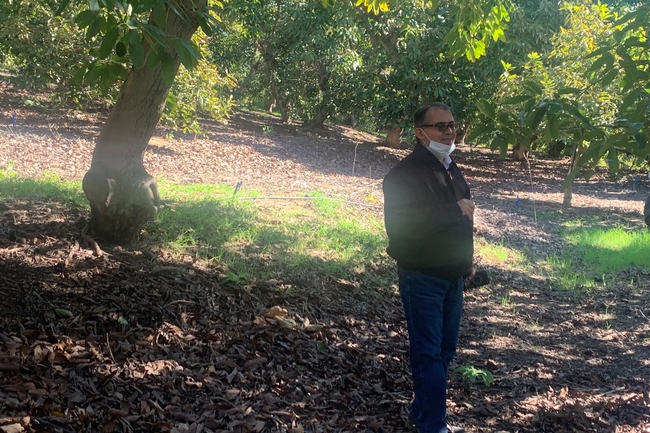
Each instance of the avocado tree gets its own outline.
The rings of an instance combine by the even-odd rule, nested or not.
[[[373,45],[373,53],[367,57],[366,68],[374,72],[374,107],[381,126],[387,131],[386,144],[392,147],[400,146],[403,128],[408,126],[411,113],[424,101],[444,101],[450,104],[459,117],[463,117],[467,102],[480,95],[490,81],[495,81],[498,75],[484,61],[480,66],[474,63],[485,56],[487,44],[505,39],[504,29],[513,3],[509,2],[482,2],[465,3],[466,8],[461,8],[454,2],[437,2],[439,7],[435,13],[418,2],[402,2],[393,9],[377,17],[360,15],[359,19]],[[480,23],[475,17],[482,17]]]
[[[113,242],[124,243],[134,240],[144,225],[155,217],[160,201],[156,180],[145,170],[143,163],[144,152],[164,109],[166,99],[181,64],[190,70],[196,65],[200,57],[198,49],[191,39],[199,27],[210,36],[219,21],[218,13],[224,5],[214,0],[32,0],[55,8],[59,15],[71,10],[76,13],[75,22],[84,32],[85,43],[90,45],[89,62],[76,73],[76,80],[108,90],[115,83],[121,83],[120,92],[95,144],[91,165],[83,180],[83,188],[91,207],[91,228],[97,236]],[[451,53],[459,57],[464,53],[471,59],[482,55],[488,42],[502,37],[504,21],[507,17],[507,0],[483,0],[475,2],[432,0],[428,2],[429,14],[436,14],[439,6],[445,15],[453,18],[453,25],[445,39]],[[357,4],[367,11],[377,14],[396,6],[397,2],[387,2],[380,0],[365,0]],[[332,7],[331,0],[323,1]]]
[[[284,119],[290,117],[299,118],[309,125],[320,126],[325,118],[332,116],[344,119],[351,114],[367,125],[389,130],[387,143],[399,146],[401,128],[408,120],[409,115],[422,100],[451,100],[456,111],[490,81],[485,68],[470,63],[485,54],[485,45],[493,39],[503,39],[503,27],[482,25],[468,26],[467,22],[471,17],[504,23],[510,2],[474,2],[462,8],[457,7],[456,2],[396,2],[377,15],[372,9],[348,7],[322,8],[319,4],[300,1],[263,1],[257,2],[235,1],[225,13],[228,29],[214,37],[213,49],[218,62],[227,61],[242,77],[240,91],[253,98],[268,95]],[[462,50],[455,44],[459,38],[468,41]],[[251,54],[251,47],[257,47],[256,53]],[[231,25],[236,20],[242,25]],[[267,90],[262,86],[268,81]],[[491,76],[498,77],[498,71]]]
[[[571,162],[567,177],[562,186],[565,206],[571,206],[571,184],[581,172],[586,179],[590,178],[601,161],[606,160],[611,173],[616,173],[620,166],[620,154],[632,155],[638,162],[648,157],[649,151],[646,145],[648,138],[648,44],[644,37],[648,14],[647,7],[640,7],[621,17],[612,12],[606,5],[577,2],[565,2],[564,9],[568,14],[566,23],[562,31],[552,38],[553,49],[543,56],[532,52],[520,75],[513,73],[510,65],[505,64],[500,96],[495,103],[485,101],[477,105],[487,120],[472,132],[472,139],[480,137],[490,142],[490,147],[505,155],[510,145],[528,149],[534,146],[543,147],[558,141],[566,143]]]
[[[73,18],[82,8],[78,5],[71,7],[59,14],[47,3],[41,0],[23,0],[21,1],[0,1],[0,62],[9,74],[13,74],[12,83],[21,88],[27,88],[35,92],[48,91],[53,99],[79,101],[80,99],[97,97],[100,92],[75,85],[74,72],[90,61],[90,50],[92,45],[85,37],[84,32],[74,23]]]

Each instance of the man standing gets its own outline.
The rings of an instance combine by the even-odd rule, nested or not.
[[[406,316],[410,346],[410,360],[415,396],[411,406],[409,419],[421,433],[463,433],[464,428],[448,426],[446,419],[447,372],[456,351],[462,309],[464,276],[473,277],[473,216],[475,207],[470,198],[470,190],[461,172],[449,155],[455,148],[456,126],[450,108],[444,104],[437,102],[423,106],[415,112],[413,121],[416,139],[414,151],[392,168],[383,181],[385,221],[389,242],[387,253],[397,261],[400,291]]]

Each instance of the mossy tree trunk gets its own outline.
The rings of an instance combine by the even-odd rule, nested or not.
[[[401,138],[402,128],[397,125],[391,127],[387,133],[385,142],[386,146],[393,148],[400,148],[401,144]]]
[[[155,178],[148,173],[143,164],[143,158],[149,141],[162,114],[170,87],[163,79],[162,67],[160,63],[154,67],[132,68],[122,87],[119,97],[97,139],[90,168],[83,180],[83,189],[90,203],[91,211],[90,227],[94,236],[119,244],[129,243],[136,239],[146,223],[154,219],[158,211],[160,199]],[[169,12],[165,32],[172,38],[189,39],[197,29],[199,24],[193,12],[198,7],[205,7],[207,0],[179,0],[175,6],[186,16],[182,18],[173,12]],[[171,51],[175,75],[181,62],[176,52]],[[151,51],[151,47],[143,41],[145,56]]]

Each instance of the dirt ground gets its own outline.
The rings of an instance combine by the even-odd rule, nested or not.
[[[88,215],[42,198],[0,199],[0,432],[404,432],[412,388],[408,365],[408,344],[401,304],[392,287],[367,287],[357,274],[343,281],[319,275],[286,275],[241,286],[224,280],[223,269],[166,254],[162,249],[152,253],[147,245],[126,248],[97,245],[80,235]],[[493,373],[495,383],[468,382],[456,370],[450,374],[449,413],[451,423],[464,426],[469,433],[602,432],[650,433],[650,271],[638,268],[618,274],[590,291],[558,291],[545,277],[481,257],[478,264],[490,270],[492,281],[487,287],[467,292],[456,366],[470,365]],[[340,126],[310,131],[265,115],[237,112],[227,125],[205,122],[209,137],[167,137],[161,128],[147,150],[146,165],[151,174],[182,183],[226,183],[260,191],[271,197],[289,197],[317,190],[355,205],[371,203],[378,216],[382,211],[381,178],[407,151],[382,147],[377,137]],[[626,172],[614,181],[601,172],[591,181],[576,181],[572,209],[563,208],[559,187],[569,162],[531,156],[530,165],[497,158],[488,151],[463,146],[453,155],[467,176],[478,207],[476,240],[500,243],[529,255],[529,260],[561,252],[566,247],[555,232],[562,221],[599,219],[611,227],[642,228],[642,205],[650,190],[647,173]],[[94,138],[100,131],[103,113],[51,113],[36,106],[24,106],[25,97],[5,87],[0,93],[0,167],[35,177],[47,171],[78,181],[89,167]],[[282,206],[282,200],[268,200],[268,206]]]

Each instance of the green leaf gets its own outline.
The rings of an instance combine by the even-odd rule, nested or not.
[[[167,12],[164,6],[164,2],[160,1],[155,5],[153,10],[156,26],[160,29],[164,31],[166,27],[167,21]],[[206,35],[209,35],[206,31]],[[198,18],[201,19],[201,17]]]
[[[638,145],[640,149],[644,149],[647,143],[647,140],[644,134],[640,132],[637,132],[634,137],[635,137],[635,140]]]
[[[148,24],[142,24],[142,28],[144,32],[155,39],[161,46],[165,48],[169,48],[169,46],[165,39],[166,35],[161,29],[155,26]]]
[[[481,101],[477,101],[476,104],[477,107],[482,114],[491,119],[495,119],[495,112],[496,110],[494,106],[487,101],[483,100]]]
[[[605,87],[612,83],[614,80],[618,75],[618,70],[615,68],[607,72],[600,80],[601,86]]]
[[[578,167],[582,167],[589,161],[597,162],[606,151],[611,145],[601,140],[592,141],[587,149],[580,157],[578,163]]]
[[[612,47],[610,46],[604,46],[591,52],[587,55],[585,56],[585,60],[586,59],[601,55],[605,53],[609,53],[612,49]]]
[[[86,67],[80,67],[75,73],[73,77],[73,82],[78,85],[82,85],[83,84],[84,76],[85,76],[87,71]]]
[[[119,11],[120,10],[122,13],[126,13],[126,12],[128,8],[127,4],[125,0],[114,0],[115,5]],[[129,4],[128,4],[129,6],[131,5]]]
[[[526,113],[530,112],[536,103],[536,101],[533,97],[533,99],[530,99],[524,106],[524,110]]]
[[[512,120],[513,120],[508,112],[504,111],[500,111],[497,115],[496,118],[502,125],[507,126],[511,126]]]
[[[632,20],[636,18],[636,12],[630,12],[618,19],[614,24],[616,26],[620,26],[620,25]]]
[[[560,126],[560,122],[557,115],[549,115],[547,118],[547,127],[546,129],[547,133],[552,139],[557,140],[559,136]]]
[[[117,63],[111,63],[109,66],[110,71],[113,76],[122,80],[126,79],[128,75],[128,70],[123,64]]]
[[[100,33],[100,31],[104,29],[106,22],[104,18],[99,14],[87,28],[86,37],[87,40],[91,40],[95,36]]]
[[[119,29],[116,27],[114,27],[108,31],[104,37],[101,45],[99,51],[100,58],[104,58],[108,57],[111,53],[114,47],[119,35]]]
[[[533,94],[542,95],[543,92],[541,87],[538,83],[528,80],[527,80],[522,83],[522,85],[526,91],[527,90]]]
[[[189,70],[193,69],[196,65],[197,61],[199,58],[199,54],[191,43],[184,39],[178,38],[171,41],[175,49],[179,56],[181,63]]]
[[[151,50],[148,55],[147,62],[147,66],[148,68],[152,68],[157,65],[160,61],[161,57],[160,56],[157,52],[156,50]],[[164,49],[161,48],[161,49],[164,54]]]
[[[101,71],[101,67],[98,63],[93,63],[93,64],[89,66],[88,70],[85,76],[86,83],[90,86],[94,85],[97,81],[100,75]]]
[[[207,36],[211,36],[214,34],[214,30],[212,26],[208,23],[206,19],[204,19],[202,15],[199,18],[199,23],[201,28]]]
[[[60,16],[66,8],[70,2],[72,0],[63,0],[62,2],[57,9],[55,13],[55,16]]]
[[[505,140],[503,140],[500,144],[499,151],[500,149],[500,159],[505,159],[507,155],[508,146],[508,142]]]
[[[548,115],[552,115],[557,113],[563,110],[563,105],[559,103],[553,101],[548,104]]]
[[[515,104],[530,100],[532,96],[528,95],[517,95],[519,96],[515,96],[507,98],[502,101],[503,104]]]
[[[105,68],[101,71],[99,79],[98,86],[100,90],[103,95],[107,95],[109,92],[111,86],[114,82],[114,78],[115,78],[112,74],[109,69]]]
[[[539,107],[528,115],[526,119],[526,125],[533,129],[537,129],[548,109],[548,105],[546,104]]]
[[[94,12],[90,10],[85,10],[76,15],[75,19],[75,23],[77,24],[79,28],[85,28],[89,26],[94,20],[99,13]]]
[[[126,23],[129,28],[130,29],[134,30],[139,28],[141,23],[139,21],[137,18],[129,18],[126,22]]]
[[[623,100],[620,106],[619,107],[619,112],[623,112],[628,108],[632,106],[637,100],[643,89],[641,88],[637,88],[633,90],[623,99]]]
[[[96,13],[99,13],[100,9],[99,1],[97,0],[88,0],[89,7],[89,11],[90,10]]]
[[[169,53],[165,52],[163,56],[161,56],[162,68],[163,78],[166,85],[170,87],[173,83],[175,76],[176,72],[176,68],[173,60]]]
[[[129,33],[129,52],[131,60],[135,68],[139,69],[143,66],[144,60],[144,52],[139,33],[135,30],[131,30]]]
[[[59,316],[65,318],[69,318],[73,317],[73,313],[70,310],[57,308],[56,310],[55,308],[55,313]]]
[[[564,87],[566,88],[562,88],[557,91],[557,95],[574,94],[579,94],[583,91],[582,90],[577,88],[571,87]]]
[[[486,133],[490,132],[494,130],[494,126],[492,125],[487,124],[483,124],[479,126],[474,128],[471,128],[466,138],[467,141],[472,142],[472,141]]]
[[[505,140],[499,135],[492,140],[489,146],[490,150],[496,150],[500,148],[501,143]]]
[[[594,61],[591,66],[587,71],[588,72],[593,72],[598,70],[602,67],[607,64],[613,64],[614,62],[614,58],[612,54],[610,53],[605,53],[604,55]]]
[[[565,103],[564,105],[564,109],[575,117],[579,119],[582,123],[589,127],[591,127],[591,123],[587,117],[576,107],[573,105]]]

